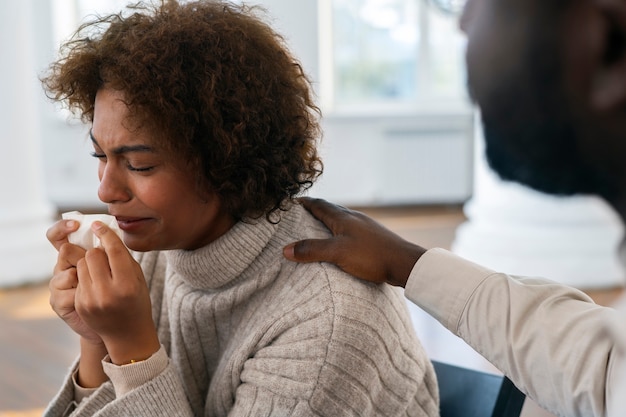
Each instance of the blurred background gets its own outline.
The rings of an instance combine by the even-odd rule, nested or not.
[[[590,197],[559,199],[542,195],[518,185],[503,183],[485,166],[479,117],[466,95],[464,60],[465,39],[457,27],[457,16],[440,8],[430,0],[250,0],[247,4],[260,4],[268,10],[268,21],[282,34],[312,80],[323,115],[321,152],[325,163],[325,173],[309,194],[365,211],[405,237],[427,247],[439,246],[496,269],[518,274],[546,276],[591,292],[607,304],[622,290],[622,275],[615,253],[622,231],[619,220],[602,202]],[[88,127],[46,99],[37,78],[55,58],[60,44],[90,15],[119,11],[128,1],[112,0],[0,0],[0,123],[0,309],[0,417],[38,415],[50,399],[77,351],[74,336],[56,319],[47,304],[47,285],[56,257],[44,233],[64,210],[107,211],[97,199],[96,161],[89,156]],[[433,358],[489,370],[483,359],[429,320],[417,307],[410,306],[416,329]]]
[[[321,147],[326,169],[323,177],[310,193],[347,205],[358,206],[461,204],[472,195],[474,116],[465,92],[463,62],[464,39],[457,29],[456,19],[435,8],[426,0],[256,0],[248,2],[266,7],[268,20],[280,32],[311,78],[324,116],[322,123],[324,134]],[[38,79],[57,55],[58,48],[89,15],[120,11],[127,0],[25,0],[21,2],[1,1],[3,23],[0,44],[3,57],[0,109],[4,129],[2,140],[5,150],[2,161],[0,224],[13,225],[0,234],[0,267],[0,285],[21,284],[49,269],[39,267],[50,253],[41,233],[58,212],[73,209],[105,210],[97,198],[96,160],[89,157],[90,145],[86,139],[88,128],[66,111],[46,99]],[[24,255],[27,251],[30,271],[24,269]]]

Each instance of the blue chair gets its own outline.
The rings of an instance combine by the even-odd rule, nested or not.
[[[492,374],[436,361],[433,362],[439,386],[440,398],[440,407],[441,417],[519,417],[525,400],[525,395],[505,376]]]

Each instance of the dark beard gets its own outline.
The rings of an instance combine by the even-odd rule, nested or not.
[[[516,127],[503,125],[487,116],[483,116],[483,121],[486,155],[489,166],[504,180],[517,182],[544,193],[565,196],[584,194],[599,196],[610,202],[614,201],[620,188],[616,177],[605,164],[589,163],[578,147],[580,135],[587,131],[582,125],[579,118],[558,119],[558,111],[546,112],[542,120],[536,120],[532,123]],[[611,135],[599,126],[592,130],[596,136]],[[523,109],[517,109],[523,113]]]
[[[579,156],[576,145],[576,132],[571,123],[549,119],[554,112],[545,111],[543,120],[528,120],[522,125],[507,125],[493,119],[487,114],[483,115],[483,125],[487,160],[490,166],[503,180],[521,183],[541,192],[558,195],[592,194],[598,191],[596,182],[593,175],[585,166]],[[514,111],[524,114],[524,108],[519,105]]]

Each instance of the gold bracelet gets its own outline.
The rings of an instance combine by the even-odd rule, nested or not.
[[[143,359],[135,360],[137,359],[132,359],[127,363],[123,364],[125,365],[129,365],[139,363],[144,361],[150,358],[145,358],[147,359]]]

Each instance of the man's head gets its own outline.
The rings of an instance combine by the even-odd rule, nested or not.
[[[626,174],[623,161],[626,156],[626,74],[626,57],[624,53],[626,35],[626,2],[616,0],[469,0],[461,25],[468,35],[467,65],[470,93],[480,108],[483,119],[488,162],[504,179],[521,182],[541,191],[567,195],[582,193],[598,194],[612,201],[620,199],[620,185]]]

